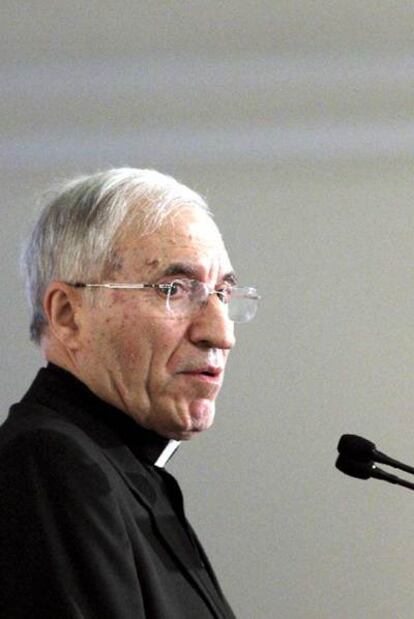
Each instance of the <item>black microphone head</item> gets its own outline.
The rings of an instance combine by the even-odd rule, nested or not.
[[[339,470],[343,473],[353,477],[366,480],[370,478],[374,469],[374,465],[373,461],[368,460],[364,461],[353,460],[346,457],[341,453],[337,458],[335,466]]]
[[[376,447],[374,443],[360,436],[348,434],[344,434],[340,439],[337,448],[339,453],[349,458],[359,460],[372,460]]]

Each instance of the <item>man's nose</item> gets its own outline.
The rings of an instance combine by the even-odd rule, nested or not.
[[[229,319],[227,305],[222,302],[216,294],[211,294],[208,298],[207,302],[203,305],[194,317],[191,324],[190,331],[190,338],[195,345],[226,350],[231,350],[236,343],[234,329],[234,322]]]

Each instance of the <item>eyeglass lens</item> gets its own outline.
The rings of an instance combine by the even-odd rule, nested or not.
[[[229,319],[235,322],[241,323],[245,323],[253,319],[257,310],[258,300],[258,296],[255,290],[250,288],[242,288],[232,287],[227,294],[220,291],[212,291],[203,283],[196,280],[191,281],[173,282],[167,296],[167,307],[172,313],[178,317],[186,317],[199,310],[202,305],[207,302],[210,295],[216,293],[220,300],[227,308]]]

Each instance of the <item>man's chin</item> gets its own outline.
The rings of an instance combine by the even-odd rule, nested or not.
[[[174,427],[167,428],[161,433],[167,438],[177,440],[189,440],[198,434],[210,428],[213,424],[215,413],[215,405],[214,401],[206,399],[195,399],[189,404],[185,414],[179,415],[177,422]]]
[[[209,399],[203,398],[192,400],[189,406],[189,416],[195,430],[201,431],[210,427],[214,421],[215,411],[215,402]]]

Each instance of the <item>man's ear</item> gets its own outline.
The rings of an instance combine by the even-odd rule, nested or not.
[[[48,320],[48,326],[51,334],[65,346],[69,350],[74,350],[78,348],[80,321],[80,312],[82,305],[82,297],[80,292],[76,289],[60,281],[53,281],[48,286],[44,296],[43,303],[44,311]]]

